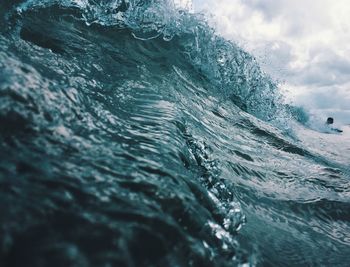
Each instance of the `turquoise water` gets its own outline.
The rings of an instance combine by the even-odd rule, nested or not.
[[[168,1],[6,1],[0,4],[0,159],[0,266],[347,266],[350,261],[350,139],[349,128],[344,127],[344,134],[327,134],[310,129],[307,114],[285,104],[276,84],[262,72],[254,58],[232,43],[216,35],[200,15],[177,9]]]

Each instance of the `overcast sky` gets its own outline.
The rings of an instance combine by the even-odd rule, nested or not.
[[[234,41],[257,57],[266,71],[276,79],[283,82],[280,86],[282,90],[286,91],[286,95],[296,103],[321,114],[323,116],[333,116],[339,121],[350,123],[350,0],[194,0],[193,5],[196,12],[204,11],[213,14],[218,32],[224,36]]]

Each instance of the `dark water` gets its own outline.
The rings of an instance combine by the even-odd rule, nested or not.
[[[217,36],[200,16],[176,9],[170,2],[144,1],[1,1],[0,9],[0,266],[261,266],[350,266],[350,198],[349,157],[327,143],[328,137],[307,129],[294,120],[295,115],[282,101],[275,83],[261,72],[254,58],[233,44]],[[339,146],[349,151],[349,143],[343,142]]]

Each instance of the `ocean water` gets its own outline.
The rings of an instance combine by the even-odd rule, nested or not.
[[[94,266],[199,266],[350,266],[350,128],[344,125],[342,135],[322,131],[322,127],[312,127],[306,112],[286,104],[275,82],[262,72],[254,58],[236,45],[216,35],[203,16],[170,1],[125,0],[103,1],[81,0],[11,1],[0,2],[0,266]]]

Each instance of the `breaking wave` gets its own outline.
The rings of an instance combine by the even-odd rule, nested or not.
[[[254,57],[233,43],[217,35],[201,14],[194,13],[187,1],[128,0],[108,1],[77,0],[73,1],[8,1],[1,4],[0,19],[0,185],[0,266],[49,266],[341,266],[346,266],[350,241],[349,164],[343,154],[335,154],[322,135],[305,128],[307,116],[303,110],[285,104],[275,82],[261,70]],[[314,142],[328,147],[321,150]]]

